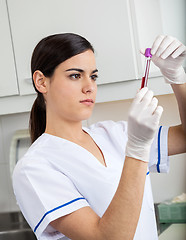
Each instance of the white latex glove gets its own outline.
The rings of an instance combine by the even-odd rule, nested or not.
[[[149,157],[151,145],[154,137],[159,125],[159,121],[163,111],[163,109],[160,105],[159,107],[157,98],[153,97],[153,92],[145,87],[138,92],[135,97],[129,111],[128,122],[128,140],[126,148],[126,156],[141,160],[147,162],[149,161]]]
[[[159,35],[156,39],[153,44],[152,49],[151,47],[152,60],[156,66],[158,66],[165,79],[166,82],[172,84],[181,84],[186,83],[186,75],[184,70],[182,66],[184,59],[186,56],[186,46],[183,45],[180,41],[173,37],[169,36],[165,36]]]

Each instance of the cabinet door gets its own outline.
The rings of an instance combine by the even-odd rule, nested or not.
[[[136,62],[134,55],[134,46],[132,38],[129,5],[128,0],[93,0],[51,0],[7,0],[8,4],[14,47],[15,51],[16,63],[21,94],[29,94],[33,92],[33,88],[29,81],[31,79],[30,68],[30,60],[33,49],[39,40],[48,35],[56,33],[71,32],[77,33],[87,38],[93,45],[96,51],[97,65],[99,72],[99,77],[98,84],[103,84],[128,80],[135,79],[137,75],[136,70],[137,69]]]
[[[18,90],[16,74],[15,67],[13,52],[11,39],[9,23],[8,17],[7,8],[5,0],[0,0],[0,31],[1,35],[0,40],[0,70],[1,74],[0,83],[0,97],[8,96],[12,95],[16,95],[18,94]]]
[[[153,0],[132,0],[130,1],[131,9],[133,26],[135,43],[137,51],[139,51],[139,49],[151,48],[152,45],[154,41],[157,36],[163,34],[162,23],[160,4],[159,1]],[[136,54],[136,58],[138,62],[138,67],[139,77],[141,78],[144,72],[144,67],[145,61],[144,56],[140,54]],[[154,77],[162,75],[161,74],[158,68],[153,64],[151,64],[150,71],[150,77]]]

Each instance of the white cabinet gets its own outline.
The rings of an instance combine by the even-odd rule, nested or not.
[[[0,29],[1,33],[0,44],[0,67],[1,71],[0,86],[0,104],[0,114],[30,111],[31,106],[35,97],[31,79],[30,63],[32,51],[38,42],[45,36],[57,33],[72,32],[85,36],[94,46],[97,60],[97,67],[99,71],[98,89],[97,102],[105,102],[133,98],[140,85],[141,78],[144,70],[144,57],[139,52],[140,48],[152,47],[151,46],[156,36],[160,34],[170,34],[178,38],[184,42],[185,38],[185,0],[112,0],[31,0],[0,0]],[[171,87],[165,84],[158,69],[151,63],[149,87],[154,91],[155,95],[167,94],[172,92]]]
[[[102,84],[118,82],[135,79],[138,77],[136,61],[136,57],[134,51],[134,43],[132,31],[129,2],[128,0],[119,0],[115,1],[111,0],[53,0],[52,1],[46,0],[7,0],[14,46],[19,85],[21,95],[30,94],[34,92],[32,85],[27,80],[31,78],[30,69],[30,60],[33,49],[38,41],[45,36],[56,33],[71,32],[77,33],[87,38],[93,45],[96,51],[97,65],[99,72],[99,77],[98,84]]]
[[[163,34],[162,22],[160,5],[159,1],[153,0],[132,0],[130,1],[131,7],[131,12],[133,27],[135,43],[136,49],[141,50],[139,49],[151,48],[153,43],[155,39],[158,35]],[[137,54],[136,57],[138,64],[138,72],[140,77],[142,77],[144,73],[144,56],[140,54]],[[161,75],[161,74],[158,68],[153,64],[151,64],[149,77],[156,77]]]
[[[10,29],[9,25],[7,8],[5,0],[0,0],[0,31],[1,35],[0,40],[0,71],[1,75],[0,80],[0,97],[8,96],[13,95],[17,95],[18,93],[18,88],[17,83],[15,66],[13,52],[11,38]]]

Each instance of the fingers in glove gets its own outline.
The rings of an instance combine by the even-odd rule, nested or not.
[[[159,123],[161,116],[163,112],[163,107],[161,106],[157,106],[157,107],[154,112],[153,116],[154,120],[154,123]]]
[[[143,88],[139,91],[137,93],[134,99],[133,103],[139,103],[143,98],[146,93],[147,93],[148,89],[149,88],[145,87]]]
[[[159,57],[160,57],[163,52],[172,44],[175,39],[173,37],[168,36],[164,37],[164,38],[160,44],[156,52],[155,53],[156,56]]]
[[[181,42],[175,39],[175,40],[171,42],[171,43],[164,51],[161,55],[162,60],[163,59],[166,59],[168,57],[180,48],[182,44],[181,43]]]
[[[145,55],[145,49],[140,49],[140,53],[144,55]]]
[[[173,53],[171,56],[174,58],[176,58],[182,54],[182,55],[186,55],[186,45],[185,47],[182,43]]]
[[[163,40],[164,38],[164,36],[163,35],[159,35],[155,40],[152,46],[151,50],[151,54],[154,55],[157,51],[159,47],[159,46]]]
[[[150,106],[148,105],[152,102],[153,96],[153,92],[150,90],[149,89],[141,100],[141,106],[145,107]]]
[[[158,99],[155,97],[153,97],[151,102],[150,103],[148,107],[151,113],[154,114],[155,111],[158,105]]]

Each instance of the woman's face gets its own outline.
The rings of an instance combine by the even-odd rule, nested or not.
[[[95,102],[97,90],[97,86],[96,82],[98,69],[96,69],[96,65],[94,53],[90,50],[87,51],[72,57],[59,65],[55,70],[53,76],[49,79],[48,84],[48,90],[45,96],[46,102],[47,116],[52,116],[52,118],[56,117],[62,119],[66,121],[81,121],[89,118],[92,112]]]

